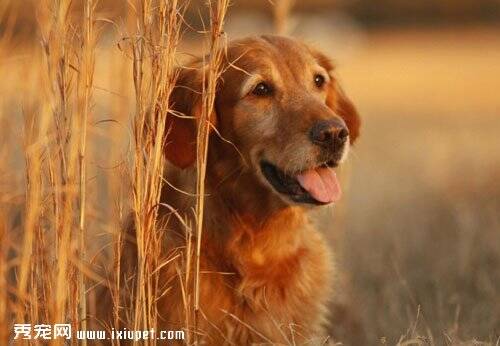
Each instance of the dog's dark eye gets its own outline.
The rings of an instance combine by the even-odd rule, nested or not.
[[[260,82],[260,83],[256,85],[252,92],[252,94],[259,96],[267,96],[271,94],[272,92],[272,87],[267,84],[263,82]]]
[[[326,81],[324,76],[320,74],[316,74],[314,78],[314,82],[317,87],[320,88],[325,84],[325,80]]]

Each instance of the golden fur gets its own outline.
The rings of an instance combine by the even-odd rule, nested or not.
[[[198,326],[203,342],[209,345],[267,343],[317,343],[324,335],[328,302],[333,296],[332,279],[335,272],[328,248],[323,237],[310,223],[307,214],[310,206],[291,202],[272,189],[259,170],[259,160],[264,158],[288,173],[293,174],[318,164],[324,159],[319,149],[311,143],[306,134],[312,123],[318,119],[339,118],[348,126],[351,144],[358,135],[359,119],[353,106],[343,93],[335,79],[332,65],[324,55],[297,40],[276,36],[264,36],[233,41],[228,48],[226,63],[218,88],[211,120],[217,131],[212,131],[209,144],[206,184],[205,213],[202,245],[200,298],[201,312]],[[171,287],[158,301],[160,329],[179,329],[186,321],[179,276],[180,261],[185,261],[185,228],[165,209],[163,216],[166,221],[165,257],[177,252],[183,254],[163,269],[161,286]],[[175,187],[190,192],[194,192],[195,170],[193,166],[195,158],[196,120],[169,116],[165,153],[171,164],[166,173],[167,180]],[[177,85],[171,97],[173,109],[196,118],[199,108],[201,85],[201,59],[180,70]],[[170,205],[184,216],[191,216],[196,198],[165,185],[161,201]],[[251,94],[252,87],[261,80],[272,81],[275,92],[272,97],[257,97]],[[324,74],[326,85],[320,89],[313,84],[314,73]],[[124,253],[133,253],[129,243]]]

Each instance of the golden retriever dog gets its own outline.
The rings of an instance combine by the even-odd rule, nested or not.
[[[338,202],[341,196],[341,189],[335,170],[345,159],[350,146],[358,136],[360,123],[356,110],[336,81],[333,64],[324,54],[292,38],[277,36],[262,36],[236,40],[229,44],[211,118],[212,127],[207,158],[205,207],[201,245],[200,312],[197,327],[202,343],[207,345],[292,344],[317,344],[327,336],[324,330],[328,315],[327,305],[335,293],[331,285],[335,271],[327,245],[322,235],[313,227],[308,218],[308,210]],[[177,83],[171,96],[171,113],[168,117],[165,154],[169,162],[162,201],[184,216],[193,216],[195,176],[197,119],[201,110],[202,59],[180,69]],[[172,258],[172,252],[185,253],[162,268],[160,287],[170,287],[158,300],[158,329],[178,329],[185,325],[186,315],[179,275],[180,261],[187,259],[185,227],[165,209],[165,256]],[[179,112],[190,117],[178,117]]]

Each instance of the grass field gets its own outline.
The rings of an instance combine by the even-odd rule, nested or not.
[[[351,155],[349,167],[343,174],[345,198],[338,207],[320,213],[318,220],[337,252],[337,260],[345,278],[340,294],[352,308],[366,334],[368,344],[499,344],[500,328],[500,38],[497,28],[460,28],[357,32],[356,47],[347,39],[331,42],[323,34],[317,44],[338,59],[338,73],[348,93],[357,105],[363,118],[362,137]],[[36,40],[19,42],[4,33],[0,47],[0,345],[11,337],[11,319],[27,322],[26,317],[52,320],[62,313],[55,294],[64,290],[67,278],[84,281],[86,314],[93,315],[96,304],[95,287],[113,279],[113,252],[120,226],[132,202],[131,186],[136,182],[131,167],[135,147],[132,117],[137,114],[130,50],[108,22],[99,22],[95,29],[100,41],[94,46],[90,39],[68,65],[67,109],[74,109],[79,123],[70,128],[81,136],[81,125],[86,123],[85,232],[85,258],[71,256],[79,251],[79,239],[60,237],[81,225],[81,215],[73,216],[81,209],[82,193],[78,188],[78,168],[71,170],[75,184],[62,184],[54,166],[58,134],[50,121],[62,98],[51,93],[54,81],[46,71],[50,63]],[[69,314],[81,315],[81,286],[70,286]],[[192,40],[182,42],[177,56],[182,59],[201,50],[201,43]],[[92,65],[92,58],[96,62],[91,84],[80,81],[73,69]],[[58,275],[60,240],[66,241],[68,276]],[[43,273],[48,276],[40,281],[32,273]],[[58,198],[74,199],[70,207]],[[45,252],[56,250],[56,261]],[[87,84],[93,86],[87,96],[84,91]],[[53,209],[60,205],[69,214]],[[65,216],[72,221],[64,225]]]
[[[352,158],[352,175],[342,222],[343,228],[340,240],[335,246],[341,251],[342,264],[350,276],[352,293],[371,341],[383,337],[392,345],[403,333],[409,338],[417,334],[440,344],[456,344],[460,340],[479,340],[498,344],[500,329],[500,123],[499,77],[500,73],[500,40],[493,30],[455,29],[417,32],[381,33],[369,37],[363,49],[340,66],[339,71],[354,99],[358,102],[365,121],[363,136]]]

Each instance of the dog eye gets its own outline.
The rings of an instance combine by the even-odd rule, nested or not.
[[[324,76],[320,74],[316,74],[314,78],[314,82],[317,87],[320,88],[324,85],[326,81]]]
[[[256,85],[252,92],[252,94],[259,96],[267,96],[271,94],[272,92],[272,87],[267,84],[263,82],[260,82],[260,83]]]

